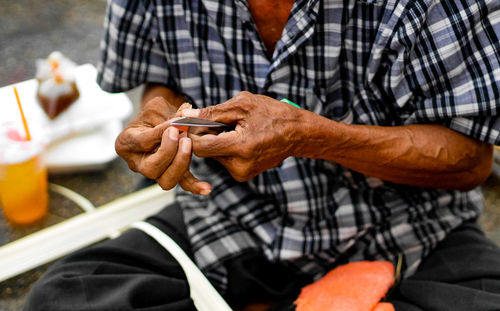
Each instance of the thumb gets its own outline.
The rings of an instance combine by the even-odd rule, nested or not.
[[[182,111],[186,109],[191,109],[192,107],[192,105],[186,102],[187,103],[183,103],[178,109],[175,115],[175,117],[179,117],[182,116]]]

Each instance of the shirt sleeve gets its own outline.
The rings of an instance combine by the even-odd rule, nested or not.
[[[151,6],[148,1],[122,0],[109,0],[108,2],[104,24],[104,37],[101,43],[101,60],[98,65],[98,72],[97,81],[103,90],[110,92],[119,92],[128,90],[147,82],[168,85],[170,80],[168,67],[165,53],[158,36],[159,32],[157,19]]]
[[[453,1],[425,0],[427,1],[415,1],[413,6],[409,9],[396,32],[389,49],[394,54],[394,62],[388,79],[389,89],[398,106],[409,113],[402,120],[404,124],[425,123],[434,123],[441,124],[477,140],[500,145],[500,120],[498,115],[500,107],[500,0],[475,0]]]

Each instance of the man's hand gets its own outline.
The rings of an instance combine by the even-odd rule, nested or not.
[[[297,138],[294,130],[298,125],[301,115],[304,111],[290,105],[265,96],[243,92],[232,99],[222,104],[198,110],[190,109],[182,111],[183,116],[203,118],[235,125],[235,130],[221,133],[217,135],[207,134],[202,136],[190,134],[193,144],[193,150],[197,156],[214,158],[222,164],[237,181],[247,181],[266,170],[279,165],[286,158],[293,154],[294,143]]]
[[[192,193],[205,195],[211,192],[211,187],[208,183],[199,181],[189,170],[192,152],[192,143],[185,133],[180,133],[175,127],[171,127],[168,120],[180,114],[183,109],[190,108],[190,104],[184,104],[177,110],[162,97],[155,97],[144,104],[141,112],[125,129],[118,137],[115,144],[116,151],[127,163],[132,171],[138,172],[148,178],[156,180],[163,190],[168,190],[180,184],[183,189]]]

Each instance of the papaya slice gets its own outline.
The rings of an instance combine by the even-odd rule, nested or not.
[[[395,310],[394,306],[390,303],[385,302],[383,303],[378,303],[373,310],[374,311],[395,311]]]
[[[394,283],[394,267],[391,262],[383,261],[362,261],[350,263],[337,267],[329,272],[319,280],[302,288],[301,292],[295,302],[297,311],[385,311],[394,310],[392,304],[388,303],[379,303]]]

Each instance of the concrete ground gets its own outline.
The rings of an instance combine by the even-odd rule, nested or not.
[[[105,7],[105,0],[54,0],[42,1],[20,0],[1,0],[0,21],[0,87],[32,78],[35,73],[35,59],[45,57],[54,50],[61,51],[79,64],[89,63],[96,64],[99,56],[99,44],[102,34],[102,26]],[[121,159],[117,159],[110,163],[106,170],[90,173],[83,173],[50,177],[50,181],[76,190],[98,206],[130,192],[134,190],[140,178],[137,174],[132,173]],[[0,311],[21,310],[27,293],[32,285],[46,269],[47,265],[0,283]],[[500,245],[500,179],[492,175],[483,186],[487,208],[481,219],[481,225],[489,237]],[[79,213],[79,209],[70,202],[55,195],[51,197],[50,214],[47,221],[43,226],[51,225]],[[14,229],[8,226],[0,215],[0,245],[7,243],[41,228]],[[138,92],[131,92],[131,96],[137,97]]]

